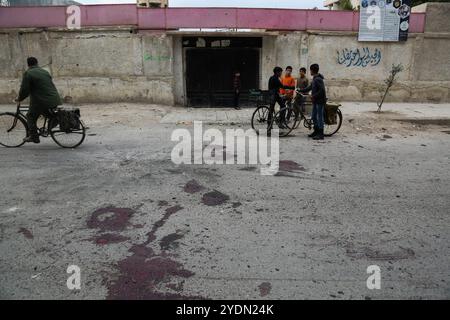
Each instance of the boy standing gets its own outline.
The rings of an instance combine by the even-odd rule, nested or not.
[[[239,71],[235,71],[233,81],[234,99],[234,107],[236,110],[240,110],[239,103],[239,99],[241,87],[241,82],[240,73]]]
[[[314,132],[308,136],[313,138],[315,140],[324,140],[324,111],[325,105],[327,100],[326,95],[325,85],[323,80],[324,78],[319,72],[319,64],[312,64],[310,67],[310,71],[313,78],[311,85],[300,91],[306,93],[311,91],[311,96],[313,105],[312,118],[314,125]]]
[[[299,71],[299,78],[297,78],[296,87],[297,88],[301,90],[307,88],[309,84],[309,81],[307,77],[306,76],[306,68],[302,67]]]
[[[301,67],[299,71],[299,78],[297,78],[296,84],[296,88],[300,90],[302,90],[308,87],[309,83],[309,81],[307,77],[306,76],[306,68],[302,67]],[[302,112],[304,113],[305,111],[305,97],[303,97],[301,98],[300,107]]]
[[[285,70],[285,73],[281,80],[283,86],[291,87],[295,87],[295,80],[292,76],[292,70],[293,70],[291,66],[287,66]],[[281,88],[280,91],[280,95],[284,97],[284,99],[289,106],[293,97],[294,91],[295,90]]]

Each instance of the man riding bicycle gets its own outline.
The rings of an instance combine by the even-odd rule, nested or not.
[[[50,110],[62,104],[61,99],[53,82],[50,74],[44,69],[38,66],[38,60],[34,57],[27,58],[28,70],[24,73],[19,93],[19,95],[15,101],[18,102],[22,101],[30,95],[30,106],[27,115],[28,132],[24,142],[29,142],[40,143],[37,127],[37,120],[40,115],[50,116]]]
[[[285,119],[285,114],[286,112],[285,107],[285,103],[284,99],[280,94],[280,89],[284,89],[295,90],[295,86],[287,86],[282,83],[280,79],[283,71],[281,67],[275,67],[273,70],[274,75],[269,79],[268,87],[270,96],[270,106],[268,120],[270,124],[271,122],[274,111],[275,105],[277,102],[280,106],[280,111],[281,123],[279,124],[280,128],[286,128],[285,123],[284,125]]]

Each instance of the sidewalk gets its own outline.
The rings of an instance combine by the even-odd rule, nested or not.
[[[254,108],[245,108],[240,110],[236,110],[231,108],[175,108],[170,110],[167,114],[163,116],[160,122],[168,124],[174,123],[177,124],[188,124],[194,121],[201,121],[205,123],[216,124],[246,124],[250,123],[251,118]],[[450,103],[439,104],[423,103],[385,103],[382,107],[382,115],[394,119],[450,119]],[[341,109],[345,118],[378,115],[374,112],[378,108],[375,102],[342,102]]]
[[[150,123],[173,124],[190,124],[194,121],[201,121],[206,124],[232,125],[236,124],[249,125],[255,108],[245,108],[238,110],[231,108],[192,108],[158,105],[142,103],[105,103],[103,104],[84,104],[75,106],[81,109],[82,117],[92,125],[115,124],[121,124],[133,126],[145,126]],[[385,103],[382,107],[382,113],[376,113],[377,107],[376,102],[342,102],[341,110],[345,120],[364,118],[376,120],[433,120],[440,119],[446,122],[450,121],[450,103],[437,104],[429,103]],[[12,104],[7,105],[0,105],[0,112],[15,112],[16,107]],[[70,108],[71,105],[64,105]]]

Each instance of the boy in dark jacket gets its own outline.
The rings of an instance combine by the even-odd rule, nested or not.
[[[304,89],[299,91],[306,93],[311,91],[311,95],[313,106],[312,114],[312,118],[314,125],[314,132],[307,136],[314,138],[312,139],[316,140],[324,140],[324,110],[327,99],[325,85],[323,80],[324,78],[319,72],[319,64],[312,64],[310,67],[310,71],[313,79],[310,85]]]
[[[275,67],[273,70],[274,75],[269,78],[268,86],[270,97],[270,108],[268,118],[269,123],[271,122],[276,102],[280,105],[280,110],[285,109],[285,104],[284,100],[280,95],[280,89],[284,89],[295,90],[295,86],[289,86],[283,85],[280,79],[283,71],[281,67]],[[287,128],[283,122],[285,121],[285,115],[286,109],[280,112],[281,121],[280,128]]]

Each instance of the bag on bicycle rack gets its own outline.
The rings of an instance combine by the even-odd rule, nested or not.
[[[337,111],[338,109],[341,105],[337,103],[326,103],[325,108],[325,124],[329,125],[333,125],[337,124]]]
[[[75,109],[58,109],[57,114],[57,118],[59,125],[61,131],[69,132],[72,130],[79,130],[80,128],[80,121],[79,123],[80,112],[78,108],[73,108]]]

